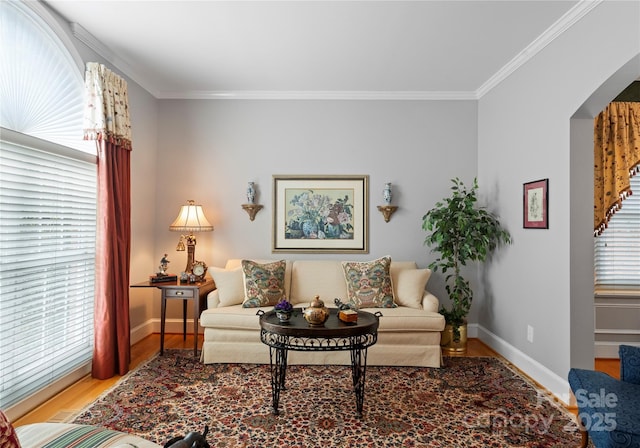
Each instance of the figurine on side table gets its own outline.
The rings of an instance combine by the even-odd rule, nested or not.
[[[167,273],[168,265],[170,262],[167,257],[169,255],[165,253],[163,257],[161,259],[158,273],[158,276],[163,276],[168,275]]]

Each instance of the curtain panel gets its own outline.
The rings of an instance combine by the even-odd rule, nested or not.
[[[92,376],[101,380],[117,375],[123,375],[128,372],[130,360],[129,275],[131,238],[130,209],[130,154],[132,147],[127,85],[126,81],[101,64],[88,62],[85,75],[85,104],[83,126],[85,140],[96,140],[98,152],[98,209],[96,260],[95,308],[94,319],[94,349],[92,365]]]
[[[612,102],[594,119],[594,236],[600,235],[606,228],[609,221],[615,212],[622,207],[622,201],[632,193],[630,187],[630,179],[640,171],[640,102]]]

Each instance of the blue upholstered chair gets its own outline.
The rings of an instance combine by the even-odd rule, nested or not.
[[[586,447],[590,436],[592,441],[596,448],[629,448],[633,447],[640,448],[640,347],[621,345],[619,349],[620,361],[620,381],[602,372],[580,369],[571,369],[568,378],[572,390],[575,396],[579,414],[579,419],[582,424],[582,447]]]

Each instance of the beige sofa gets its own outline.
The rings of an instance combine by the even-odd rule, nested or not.
[[[441,367],[440,333],[446,325],[443,316],[438,313],[439,301],[435,296],[424,289],[431,271],[427,269],[417,269],[415,262],[400,262],[392,261],[390,271],[397,308],[369,308],[364,311],[381,312],[377,343],[368,349],[368,365],[385,365]],[[243,308],[244,291],[240,259],[230,259],[224,269],[210,267],[209,271],[216,282],[217,289],[208,294],[207,307],[200,316],[200,323],[204,330],[204,341],[200,359],[205,363],[269,363],[269,348],[261,342],[258,310],[270,311],[273,306],[258,308]],[[335,297],[347,302],[347,287],[340,261],[326,260],[319,261],[299,260],[287,260],[284,281],[285,294],[295,307],[307,307],[315,295],[319,295],[327,307],[334,306]],[[350,364],[349,352],[305,352],[289,351],[288,364]]]

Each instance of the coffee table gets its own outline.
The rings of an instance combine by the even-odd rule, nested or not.
[[[353,323],[346,323],[339,320],[337,315],[338,309],[330,309],[330,315],[323,326],[310,326],[304,318],[301,309],[294,309],[291,319],[287,322],[280,322],[274,311],[260,312],[261,341],[270,347],[271,388],[272,386],[272,414],[278,415],[280,392],[285,389],[285,384],[287,365],[287,355],[289,350],[302,351],[350,351],[351,359],[352,380],[356,401],[356,410],[358,418],[362,418],[362,413],[364,400],[367,354],[367,349],[376,343],[380,312],[374,314],[363,311],[358,311],[358,321]]]

